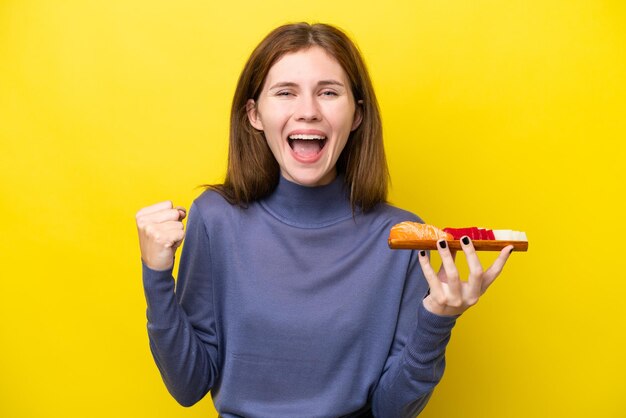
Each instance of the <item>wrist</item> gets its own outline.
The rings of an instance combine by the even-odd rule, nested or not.
[[[446,305],[442,305],[438,303],[434,300],[429,293],[423,300],[423,305],[426,310],[431,313],[440,316],[458,316],[463,313],[464,309],[451,307]]]
[[[165,271],[172,270],[174,265],[174,260],[172,259],[165,260],[157,259],[158,260],[148,259],[148,260],[143,257],[141,259],[144,266],[145,266],[149,269],[157,272],[161,272]]]

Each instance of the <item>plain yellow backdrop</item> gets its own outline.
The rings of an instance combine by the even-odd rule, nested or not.
[[[487,1],[320,1],[303,3],[270,1],[56,1],[4,0],[0,2],[0,203],[2,268],[0,298],[0,416],[10,418],[53,417],[216,417],[209,395],[193,408],[181,408],[168,394],[149,353],[134,214],[141,207],[166,199],[188,207],[201,190],[197,186],[222,180],[225,168],[229,106],[238,74],[253,46],[273,27],[290,21],[329,22],[344,28],[358,43],[367,61],[380,100],[392,180],[390,200],[438,226],[480,226],[526,230],[530,240],[529,252],[514,254],[502,275],[477,306],[459,319],[447,352],[448,368],[423,417],[626,417],[625,279],[623,266],[626,116],[626,9],[624,1],[542,0]],[[480,256],[488,264],[494,257],[486,252]]]

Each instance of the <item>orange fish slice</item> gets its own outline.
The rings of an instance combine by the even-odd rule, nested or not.
[[[437,240],[442,239],[449,240],[453,240],[453,236],[450,234],[443,231],[432,225],[424,224],[416,222],[406,221],[395,225],[391,228],[389,239],[392,240]]]

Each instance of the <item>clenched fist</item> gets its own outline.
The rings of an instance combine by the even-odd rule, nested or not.
[[[184,227],[182,221],[186,216],[186,210],[182,207],[173,207],[172,201],[165,201],[144,208],[138,211],[136,215],[136,221],[138,230],[141,256],[143,261],[149,269],[158,270],[167,270],[173,267],[176,249],[181,245],[185,235]]]

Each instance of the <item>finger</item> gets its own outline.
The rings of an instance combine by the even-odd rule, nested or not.
[[[138,226],[141,227],[150,224],[158,224],[171,221],[179,221],[181,216],[179,209],[163,209],[163,210],[144,215],[138,218],[137,221]]]
[[[158,224],[161,230],[163,231],[167,231],[184,229],[184,226],[182,222],[178,221],[169,221],[164,223]]]
[[[443,291],[441,283],[438,279],[430,263],[429,257],[426,255],[426,251],[422,250],[418,254],[418,260],[421,266],[422,270],[430,288],[431,292],[437,294],[441,294]]]
[[[444,268],[444,264],[442,263],[438,271],[437,275],[440,281],[447,283],[447,276]],[[456,259],[457,250],[454,250],[450,249],[450,254],[452,258],[453,261],[457,260]]]
[[[180,206],[176,206],[175,209],[177,209],[179,212],[179,221],[182,221],[186,216],[186,210],[184,207]]]
[[[483,275],[483,279],[481,291],[483,294],[487,289],[499,275],[503,269],[505,264],[507,261],[514,248],[511,244],[502,249],[498,257],[491,266],[487,269]]]
[[[460,298],[461,296],[461,284],[457,268],[451,254],[446,241],[442,239],[438,241],[437,245],[440,256],[442,261],[442,265],[446,275],[448,285],[450,289],[452,296]]]
[[[168,200],[169,201],[165,201],[154,204],[150,206],[145,207],[141,209],[137,212],[137,217],[149,214],[163,210],[167,209],[171,209],[173,206],[172,202]]]
[[[169,242],[164,246],[167,248],[169,247],[176,248],[181,244],[185,236],[185,231],[181,229],[177,229],[179,230],[175,230],[167,231],[170,233],[168,234]]]
[[[471,240],[468,236],[463,236],[460,241],[461,242],[461,246],[465,254],[469,270],[469,279],[468,277],[469,295],[477,300],[481,293],[483,276],[483,268]]]
[[[150,241],[166,248],[173,246],[177,241],[181,240],[181,233],[184,234],[184,229],[181,222],[173,221],[157,224],[149,224],[146,228],[146,234]]]

